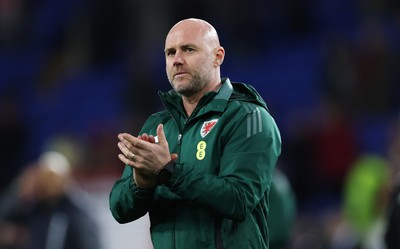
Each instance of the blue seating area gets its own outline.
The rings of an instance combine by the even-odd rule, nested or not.
[[[300,212],[324,212],[326,206],[340,206],[339,186],[318,186],[324,184],[317,174],[326,170],[324,163],[345,153],[340,138],[355,144],[354,156],[369,154],[387,157],[400,132],[400,71],[398,67],[400,60],[400,8],[396,1],[355,1],[341,0],[303,1],[261,1],[256,4],[242,1],[239,9],[232,9],[232,3],[207,0],[197,4],[198,8],[187,10],[180,0],[171,0],[169,5],[149,6],[157,2],[89,0],[45,0],[35,1],[13,0],[20,4],[9,6],[9,13],[17,13],[14,19],[0,16],[0,143],[9,150],[0,152],[7,154],[14,149],[6,145],[7,138],[15,136],[13,127],[18,126],[26,133],[18,141],[21,147],[19,161],[0,162],[10,168],[22,168],[39,155],[50,140],[62,134],[84,137],[99,131],[114,137],[117,131],[140,127],[144,116],[156,111],[157,89],[170,89],[165,73],[163,46],[167,28],[178,20],[190,16],[206,19],[215,24],[227,53],[222,68],[222,76],[238,82],[250,83],[262,94],[278,124],[283,138],[283,149],[279,165],[296,187]],[[116,140],[107,141],[110,148],[116,148]],[[148,96],[150,89],[154,89],[154,98]],[[323,191],[327,190],[337,191],[334,195]],[[323,156],[330,147],[332,153]],[[145,10],[153,10],[150,17]],[[307,173],[308,179],[300,179]],[[351,161],[344,166],[351,167]]]

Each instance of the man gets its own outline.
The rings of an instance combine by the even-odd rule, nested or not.
[[[269,201],[270,201],[268,222],[269,230],[269,241],[270,249],[280,249],[289,248],[292,242],[296,222],[297,210],[296,197],[289,180],[285,173],[277,168],[276,167],[273,177],[269,194]]]
[[[268,235],[267,218],[269,206],[268,195],[273,173],[281,148],[280,134],[274,120],[268,112],[266,104],[253,87],[240,83],[231,83],[228,78],[221,79],[220,67],[224,59],[225,51],[220,45],[216,30],[207,21],[196,19],[186,19],[177,23],[168,33],[165,43],[166,72],[173,89],[168,92],[158,94],[167,110],[151,115],[146,121],[138,138],[124,132],[118,135],[120,152],[119,158],[126,166],[120,180],[116,182],[110,194],[110,209],[115,219],[121,223],[132,222],[149,212],[152,242],[155,249],[220,248],[241,249],[268,248]]]
[[[36,162],[24,169],[14,182],[0,198],[1,207],[0,208],[0,248],[27,249],[101,249],[100,236],[97,224],[92,216],[87,213],[79,200],[74,196],[70,188],[72,174],[72,170],[70,162],[64,154],[56,151],[45,151]]]

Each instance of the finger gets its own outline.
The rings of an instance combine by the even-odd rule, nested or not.
[[[131,141],[130,135],[126,133],[120,133],[119,135],[118,133],[118,138],[125,146],[126,147],[129,149],[132,147],[133,147],[133,145]]]
[[[147,141],[148,143],[149,139],[149,135],[145,133],[143,134],[140,136],[139,136],[143,141]]]
[[[117,142],[119,143],[117,144],[121,152],[125,155],[127,155],[127,153],[129,150],[125,145],[125,144],[121,142]]]
[[[156,138],[152,135],[150,135],[149,138],[149,142],[152,143],[157,143]]]
[[[127,133],[120,133],[119,132],[118,137],[120,141],[126,141],[124,140],[131,142],[133,141],[130,141],[134,138],[133,136]]]
[[[143,143],[143,141],[142,140],[131,135],[127,133],[120,133],[118,136],[119,140],[123,143],[125,144],[125,145],[129,150],[133,148],[134,147],[141,147]]]
[[[118,145],[119,148],[122,153],[126,158],[131,159],[135,156],[135,153],[127,148],[122,142],[119,142]]]
[[[138,155],[133,153],[133,152],[123,150],[125,151],[123,152],[118,154],[119,159],[126,164],[128,164],[130,166],[137,167],[138,165],[138,159],[140,162],[140,158],[138,158]]]
[[[122,154],[118,154],[118,157],[120,160],[121,161],[126,165],[127,165],[129,160],[125,157],[126,156]]]
[[[158,143],[163,144],[163,143],[167,143],[167,142],[163,128],[163,124],[159,124],[157,128],[157,131]]]
[[[143,140],[142,141],[141,136],[135,137],[129,134],[125,133],[121,134],[121,142],[123,142],[129,150],[132,150],[133,148],[140,149],[147,149],[149,148],[149,144],[148,141]],[[147,139],[146,136],[148,136],[146,133],[145,138],[146,139]]]
[[[133,167],[135,167],[135,162],[134,162],[126,157],[124,154],[118,154],[118,157],[122,163],[123,162],[126,165]]]
[[[174,153],[172,154],[171,155],[171,160],[175,162],[175,160],[176,162],[178,158],[178,154]]]

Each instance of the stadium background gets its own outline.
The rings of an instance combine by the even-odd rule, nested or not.
[[[76,172],[76,184],[88,194],[89,206],[97,215],[106,248],[145,248],[143,244],[149,244],[146,218],[134,224],[117,225],[108,212],[107,196],[113,181],[119,177],[122,167],[117,158],[116,134],[122,130],[136,134],[147,116],[161,108],[156,91],[170,89],[166,79],[163,50],[165,36],[172,25],[182,18],[198,17],[209,21],[217,29],[226,52],[221,74],[233,80],[253,84],[266,100],[281,130],[283,143],[283,150],[278,166],[288,177],[296,194],[298,217],[293,237],[293,249],[305,244],[322,249],[332,237],[332,221],[340,216],[345,179],[352,166],[364,155],[377,156],[384,159],[390,171],[397,172],[400,134],[399,106],[400,102],[400,3],[394,0],[357,0],[205,1],[188,3],[180,0],[161,1],[99,0],[0,0],[0,163],[2,171],[0,178],[0,190],[4,189],[30,161],[35,160],[52,141],[62,138],[73,142],[78,148],[79,161]]]

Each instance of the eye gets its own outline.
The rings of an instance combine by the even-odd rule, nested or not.
[[[190,53],[196,50],[193,49],[195,48],[189,47],[187,47],[183,49],[185,52],[189,52]]]
[[[167,50],[165,54],[167,55],[165,56],[174,56],[176,52],[174,51],[176,50]]]

